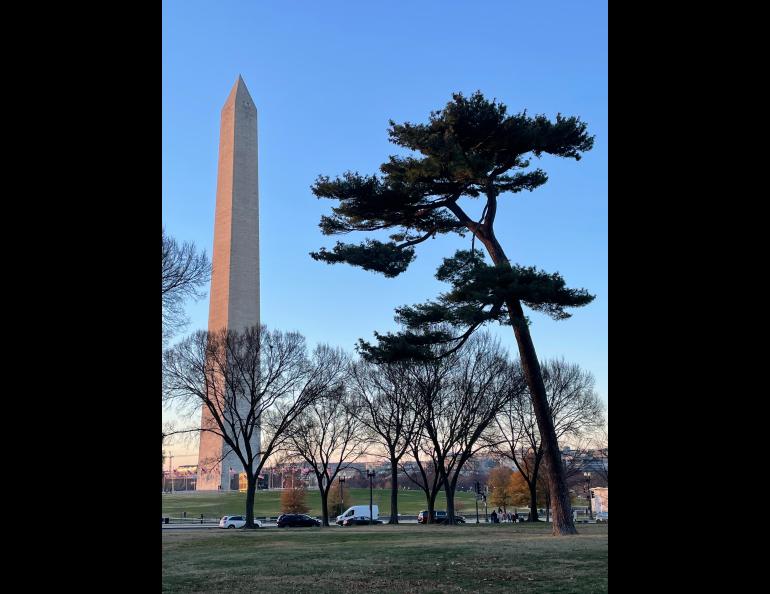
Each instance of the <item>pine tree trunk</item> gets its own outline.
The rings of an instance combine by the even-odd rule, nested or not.
[[[245,528],[256,528],[254,521],[254,508],[255,492],[257,483],[255,475],[247,471],[246,509],[246,521]]]
[[[573,519],[567,483],[556,434],[539,363],[522,307],[519,299],[508,299],[506,303],[518,346],[522,366],[531,396],[543,448],[548,477],[548,481],[554,505],[553,535],[577,534]],[[511,266],[494,234],[490,235],[482,240],[496,266]]]
[[[560,451],[540,367],[521,305],[518,300],[511,300],[507,303],[519,348],[521,362],[530,391],[543,447],[543,457],[547,471],[549,487],[552,498],[554,511],[553,524],[553,535],[577,534],[573,519],[568,488]]]
[[[394,453],[391,456],[391,515],[388,524],[398,524],[398,473],[397,464]]]

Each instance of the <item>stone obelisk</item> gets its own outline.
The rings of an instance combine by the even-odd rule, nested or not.
[[[216,331],[226,328],[236,330],[260,324],[259,257],[259,206],[258,181],[257,110],[243,80],[239,75],[221,111],[220,137],[209,316],[208,331]],[[229,448],[221,437],[209,431],[202,431],[200,439],[197,490],[230,490],[233,477],[243,471],[242,464],[232,452],[224,456]],[[210,421],[210,412],[204,406],[202,414],[202,427]],[[258,448],[260,432],[255,430],[252,446]]]

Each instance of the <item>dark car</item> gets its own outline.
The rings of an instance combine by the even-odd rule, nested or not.
[[[347,518],[342,522],[342,526],[368,525],[370,524],[369,517],[365,516],[361,516],[359,517],[353,517]],[[382,524],[383,522],[375,519],[370,523],[375,524]]]
[[[322,522],[305,514],[283,514],[277,518],[277,526],[282,528],[285,527],[320,527]]]
[[[442,524],[446,522],[447,518],[447,511],[442,511],[434,510],[433,515],[432,524]],[[428,515],[428,511],[424,510],[419,513],[417,518],[417,522],[421,524],[427,524]],[[455,515],[455,523],[460,524],[465,524],[465,519],[461,516]]]

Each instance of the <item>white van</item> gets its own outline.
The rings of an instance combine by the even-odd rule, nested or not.
[[[369,520],[369,505],[357,505],[349,508],[341,515],[337,516],[336,521],[337,525],[342,525],[345,519],[353,517],[364,517]],[[373,520],[377,520],[379,516],[379,512],[378,505],[374,504],[372,507]]]

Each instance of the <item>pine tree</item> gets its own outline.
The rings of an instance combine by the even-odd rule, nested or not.
[[[319,176],[311,189],[318,198],[337,200],[331,216],[321,216],[320,228],[327,236],[359,231],[390,231],[389,242],[368,239],[358,245],[339,242],[330,250],[322,248],[310,256],[326,263],[346,263],[393,277],[403,273],[415,257],[415,246],[437,236],[450,233],[473,236],[471,250],[459,250],[439,267],[437,277],[452,287],[435,301],[397,308],[397,319],[406,328],[399,333],[375,334],[377,344],[359,341],[359,349],[365,357],[377,361],[432,357],[430,345],[443,344],[458,348],[481,326],[492,321],[512,325],[543,441],[554,508],[553,534],[576,534],[568,491],[539,363],[522,305],[560,320],[571,316],[564,308],[584,306],[594,299],[584,290],[568,289],[561,275],[510,263],[493,229],[501,196],[533,190],[548,181],[542,169],[529,170],[530,158],[546,154],[579,160],[582,153],[591,149],[594,141],[579,118],[557,115],[554,122],[542,115],[531,117],[525,112],[509,116],[506,106],[477,92],[468,98],[457,92],[442,111],[432,112],[428,124],[390,123],[390,142],[414,152],[408,156],[392,156],[380,166],[381,176],[348,172],[340,177]],[[459,203],[461,198],[486,200],[480,220],[472,220]],[[493,263],[485,263],[482,251],[474,248],[477,239]],[[446,323],[459,330],[455,333],[445,331]]]

